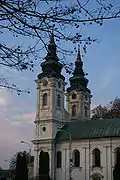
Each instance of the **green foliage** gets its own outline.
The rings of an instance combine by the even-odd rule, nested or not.
[[[19,153],[17,153],[12,157],[11,158],[9,166],[10,171],[11,170],[15,170],[16,169],[16,165],[17,155]]]
[[[26,153],[25,152],[23,153],[18,153],[17,157],[16,168],[16,180],[28,180],[28,171],[27,164]]]
[[[109,104],[104,106],[100,105],[93,109],[92,112],[92,119],[98,119],[109,118],[120,117],[120,98],[116,97],[114,100],[109,102]]]
[[[25,153],[26,154],[27,164],[29,164],[29,157],[30,159],[30,163],[33,163],[34,159],[34,156],[30,156],[30,154],[24,151],[25,152],[18,152],[12,156],[10,161],[9,168],[11,170],[15,170],[16,169],[16,165],[17,157],[18,153]]]

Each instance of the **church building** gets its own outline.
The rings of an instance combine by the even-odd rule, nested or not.
[[[38,76],[36,81],[37,87],[37,93],[36,116],[34,123],[35,125],[35,134],[33,142],[34,146],[34,175],[35,177],[39,175],[39,157],[41,151],[48,152],[49,158],[49,175],[52,180],[113,180],[113,170],[119,155],[120,158],[120,118],[109,119],[91,120],[90,114],[91,108],[90,109],[92,95],[90,90],[87,86],[88,84],[88,80],[85,76],[83,69],[83,64],[80,53],[80,49],[78,47],[78,53],[76,58],[74,71],[73,74],[69,80],[70,84],[65,93],[65,84],[66,86],[65,77],[61,73],[63,67],[56,53],[56,45],[54,40],[54,36],[55,35],[51,34],[50,41],[48,48],[48,52],[44,62],[41,63],[42,71]],[[66,97],[66,109],[65,106],[65,95]]]

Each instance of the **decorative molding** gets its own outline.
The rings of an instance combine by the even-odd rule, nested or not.
[[[32,140],[33,144],[46,144],[50,143],[50,144],[54,142],[56,140],[54,139],[42,139],[44,140],[34,139],[36,140]]]
[[[49,88],[45,88],[45,87],[40,90],[40,95],[42,95],[47,92],[47,93],[52,89]]]
[[[93,171],[101,170],[99,171],[102,171],[103,170],[103,166],[98,167],[94,166],[93,166],[89,168]]]

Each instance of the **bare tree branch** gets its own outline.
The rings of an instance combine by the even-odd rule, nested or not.
[[[61,44],[67,43],[71,43],[75,44],[77,43],[82,44],[83,51],[86,52],[86,47],[92,43],[97,41],[97,38],[92,38],[89,34],[88,37],[84,37],[82,31],[81,32],[82,27],[86,24],[92,25],[93,23],[97,25],[102,25],[104,20],[112,20],[120,18],[120,9],[116,6],[115,8],[113,4],[108,4],[99,0],[93,0],[95,1],[87,0],[82,5],[80,0],[76,0],[74,4],[63,1],[52,1],[52,2],[48,0],[44,1],[38,0],[0,0],[0,32],[1,36],[6,36],[7,33],[14,38],[12,43],[8,45],[8,43],[1,39],[0,42],[0,67],[6,66],[8,68],[14,68],[20,71],[29,69],[29,70],[33,71],[35,64],[36,60],[39,59],[39,51],[45,49],[47,50],[47,45],[49,38],[50,33],[54,30],[54,33],[56,40],[59,53],[63,56],[61,60],[65,59],[66,55],[72,54],[73,52],[72,50],[70,51],[62,46]],[[33,45],[22,46],[19,41],[17,37],[31,38]],[[96,8],[91,8],[89,3],[97,4]],[[63,61],[63,64],[67,65],[68,63]]]

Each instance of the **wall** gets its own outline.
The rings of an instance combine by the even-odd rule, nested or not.
[[[67,95],[66,102],[66,109],[69,115],[69,118],[72,119],[82,119],[80,120],[88,119],[86,120],[90,119],[90,107],[91,97],[92,97],[88,92],[74,91],[70,91],[72,92],[65,94]],[[76,116],[74,117],[72,117],[72,109],[73,105],[76,105]],[[85,116],[85,107],[87,107],[87,116]],[[77,96],[74,98],[72,98],[73,93],[75,95]]]
[[[107,139],[85,140],[76,141],[72,142],[72,151],[76,149],[78,149],[80,152],[80,167],[78,168],[72,168],[72,179],[75,180],[90,180],[95,174],[99,174],[100,178],[104,180],[113,180],[113,172],[115,161],[115,154],[114,152],[116,148],[120,146],[120,138],[111,138]],[[61,168],[57,168],[56,171],[56,180],[68,180],[69,176],[69,144],[66,142],[65,142],[61,144],[57,144],[56,149],[56,151],[60,150],[62,153],[62,164]],[[100,149],[101,155],[101,167],[99,168],[93,168],[92,165],[93,165],[92,162],[93,158],[92,153],[95,148],[96,148]]]

